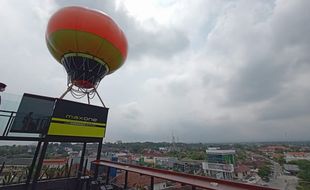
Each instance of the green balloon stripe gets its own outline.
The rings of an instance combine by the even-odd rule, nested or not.
[[[96,57],[106,63],[109,68],[109,74],[121,67],[124,61],[120,51],[111,43],[104,39],[96,35],[89,33],[80,31],[72,30],[59,30],[52,33],[46,38],[48,48],[50,52],[59,63],[61,59],[65,54],[72,53],[81,53],[90,55]]]

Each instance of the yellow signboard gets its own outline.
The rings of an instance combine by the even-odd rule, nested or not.
[[[48,131],[47,135],[60,136],[83,137],[102,138],[105,136],[106,122],[107,120],[108,108],[101,107],[79,103],[61,99],[57,99],[55,106],[54,112],[52,117]]]

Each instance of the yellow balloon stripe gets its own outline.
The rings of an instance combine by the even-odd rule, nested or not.
[[[72,30],[59,30],[52,33],[47,39],[47,45],[52,55],[60,62],[62,57],[66,54],[71,53],[81,53],[96,57],[100,59],[105,63],[106,63],[109,68],[109,72],[108,74],[112,73],[123,65],[124,60],[120,52],[113,44],[102,38],[96,35],[85,32]]]

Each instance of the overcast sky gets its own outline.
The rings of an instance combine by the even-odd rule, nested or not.
[[[8,85],[6,92],[14,94],[32,93],[55,97],[59,97],[66,89],[66,71],[48,52],[45,42],[45,32],[48,20],[53,13],[63,6],[80,5],[101,10],[110,15],[124,31],[129,43],[129,51],[127,61],[119,70],[103,79],[98,89],[105,103],[110,109],[106,137],[106,141],[171,141],[172,133],[179,142],[229,142],[252,141],[310,140],[310,0],[252,0],[221,1],[211,0],[171,0],[81,1],[35,1],[1,0],[0,5],[1,28],[0,33],[0,81]],[[94,104],[99,104],[98,100],[94,100]]]

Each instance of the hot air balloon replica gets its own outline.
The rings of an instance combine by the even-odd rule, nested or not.
[[[73,7],[65,7],[56,12],[49,20],[46,33],[46,40],[47,46],[51,54],[59,63],[63,65],[68,75],[67,80],[68,88],[60,98],[62,98],[70,91],[75,98],[83,98],[86,94],[89,104],[91,98],[97,95],[104,106],[104,104],[96,90],[101,80],[107,75],[111,74],[123,65],[127,56],[127,40],[122,30],[108,15],[103,12],[82,7],[75,6]]]

